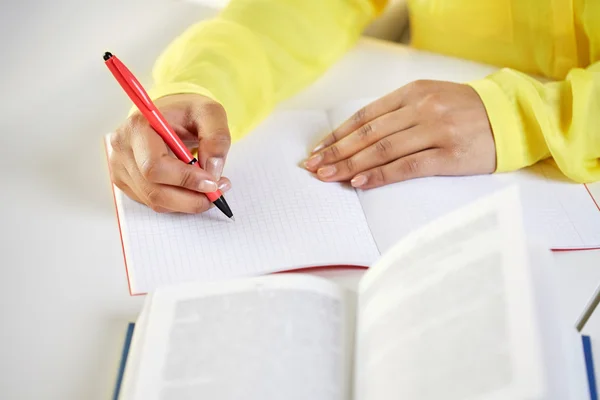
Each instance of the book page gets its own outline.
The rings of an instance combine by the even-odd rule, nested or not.
[[[541,328],[535,308],[535,297],[529,268],[526,242],[521,223],[517,190],[508,190],[483,199],[469,207],[459,210],[412,234],[392,249],[366,273],[360,285],[357,338],[357,399],[403,399],[436,400],[547,399],[549,391],[548,376],[545,370],[541,342]]]
[[[130,349],[126,361],[126,365],[123,377],[122,386],[117,398],[117,400],[124,400],[133,398],[135,391],[135,385],[137,381],[137,374],[139,371],[141,355],[141,348],[145,340],[145,334],[147,327],[150,307],[152,299],[152,294],[149,294],[146,298],[141,311],[135,323],[134,332],[130,346]]]
[[[571,249],[600,248],[600,210],[584,185],[578,184],[568,180],[551,161],[546,161],[516,172],[490,175],[451,177],[433,177],[410,180],[375,189],[358,192],[366,216],[374,238],[381,253],[385,252],[399,240],[420,227],[468,203],[509,186],[518,185],[521,196],[525,228],[528,235],[537,239],[551,249]],[[328,112],[332,127],[336,127],[354,112],[374,99],[364,99],[346,103]]]
[[[237,221],[230,221],[216,208],[199,215],[173,214],[159,214],[147,207],[131,200],[115,187],[115,193],[132,293],[144,293],[161,286],[195,280],[209,281],[255,275],[296,268],[330,265],[370,265],[379,255],[355,191],[346,185],[321,182],[300,166],[311,147],[330,130],[326,114],[316,111],[289,111],[275,113],[255,130],[233,145],[228,157],[224,173],[232,182],[232,190],[224,194]]]
[[[341,400],[349,398],[351,390],[353,335],[355,308],[355,294],[345,290],[324,279],[302,274],[284,274],[219,283],[190,284],[157,290],[153,296],[136,379],[134,400],[217,399],[276,400],[282,399]]]

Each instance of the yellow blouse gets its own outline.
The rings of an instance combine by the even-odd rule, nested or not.
[[[600,0],[541,0],[533,2],[518,0],[408,0],[409,6],[412,46],[418,48],[504,67],[484,79],[468,82],[482,98],[490,119],[497,149],[497,172],[516,170],[551,156],[564,174],[578,182],[600,181]],[[154,70],[154,86],[149,90],[152,98],[178,93],[197,93],[206,95],[222,103],[227,112],[233,139],[239,139],[265,117],[277,103],[300,90],[316,79],[354,44],[363,30],[386,6],[387,0],[232,0],[216,18],[193,25],[170,44],[157,61]],[[524,73],[550,78],[550,83],[542,83]]]

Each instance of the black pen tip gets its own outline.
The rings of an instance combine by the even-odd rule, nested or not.
[[[109,52],[105,52],[103,57],[104,61],[106,61],[110,59],[113,55]]]

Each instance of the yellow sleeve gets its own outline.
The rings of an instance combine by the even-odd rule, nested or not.
[[[266,116],[277,103],[306,86],[318,77],[354,44],[366,26],[383,8],[387,0],[232,0],[216,18],[198,23],[190,27],[171,43],[158,59],[154,67],[154,86],[148,91],[152,99],[178,93],[198,93],[212,98],[222,104],[226,110],[233,140],[239,139]]]
[[[511,171],[531,165],[540,160],[552,157],[563,173],[572,180],[582,183],[592,182],[600,180],[600,62],[596,62],[586,69],[578,68],[572,69],[563,81],[552,82],[544,84],[522,73],[509,69],[503,69],[483,79],[470,83],[480,96],[486,108],[495,139],[497,155],[497,172]]]

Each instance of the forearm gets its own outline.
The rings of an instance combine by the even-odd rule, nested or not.
[[[363,29],[379,11],[375,0],[232,0],[219,16],[211,20],[198,23],[188,29],[171,44],[158,59],[154,69],[154,85],[150,92],[151,97],[155,98],[177,93],[197,93],[209,96],[221,103],[226,110],[233,139],[238,139],[267,115],[278,102],[300,90],[318,77],[355,43]]]

